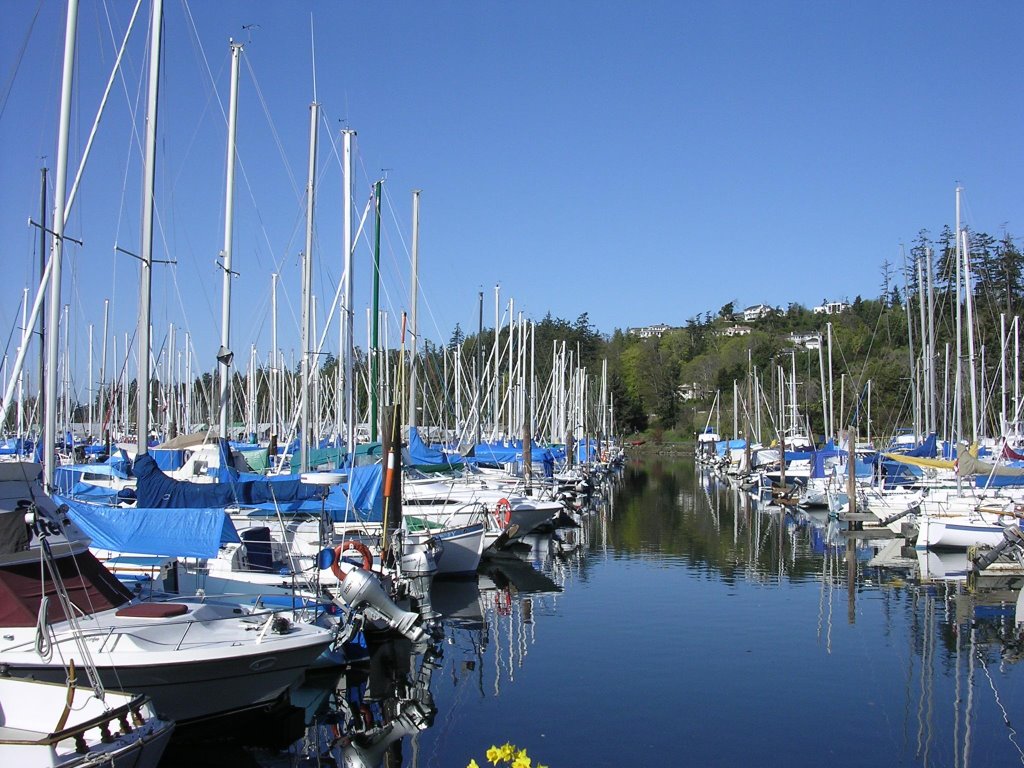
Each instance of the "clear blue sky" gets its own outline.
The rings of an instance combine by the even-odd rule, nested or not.
[[[339,128],[358,130],[357,206],[364,206],[371,183],[387,168],[382,289],[395,326],[408,301],[411,189],[421,189],[421,331],[435,341],[446,341],[456,322],[474,332],[478,291],[485,291],[485,324],[492,325],[494,286],[535,320],[548,313],[571,320],[584,311],[602,332],[660,321],[675,325],[727,303],[784,305],[879,294],[882,261],[896,262],[919,230],[953,224],[955,183],[965,187],[964,220],[974,229],[1022,236],[1024,3],[1008,2],[471,2],[407,3],[167,1],[158,152],[156,258],[177,258],[177,268],[156,268],[153,291],[157,346],[169,321],[192,333],[203,367],[212,367],[219,336],[220,276],[213,264],[222,242],[229,37],[243,41],[236,224],[233,346],[244,361],[250,341],[264,354],[270,343],[270,273],[282,272],[281,345],[295,346],[313,56],[315,42],[317,99],[323,108],[314,282],[320,302],[328,301],[341,272]],[[5,341],[32,270],[36,239],[25,220],[37,216],[39,166],[54,164],[65,4],[51,0],[0,0],[0,265],[0,325]],[[67,233],[84,240],[64,269],[82,370],[87,323],[102,324],[103,298],[113,299],[112,330],[132,329],[137,308],[137,265],[112,247],[139,250],[141,151],[131,132],[142,133],[146,18],[132,36],[124,78],[116,83]],[[77,164],[132,3],[82,0],[71,163]],[[370,296],[371,250],[364,239],[357,250],[356,298],[361,346]]]

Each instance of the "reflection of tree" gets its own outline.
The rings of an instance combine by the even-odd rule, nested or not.
[[[615,499],[616,515],[610,522],[609,541],[617,550],[629,553],[657,551],[663,554],[681,556],[688,561],[716,571],[729,583],[748,572],[774,573],[779,571],[780,550],[786,558],[783,571],[791,578],[806,578],[820,571],[821,557],[813,554],[803,525],[786,516],[780,535],[778,513],[771,516],[745,507],[744,497],[713,481],[705,488],[691,458],[667,459],[655,458],[641,465],[628,465]],[[794,534],[799,539],[795,557],[791,547]]]

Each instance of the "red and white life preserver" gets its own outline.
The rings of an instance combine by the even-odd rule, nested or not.
[[[344,580],[345,576],[345,571],[340,568],[343,553],[348,550],[353,549],[360,553],[362,560],[362,568],[365,570],[370,570],[372,565],[373,559],[372,555],[368,547],[364,544],[358,541],[352,540],[348,540],[334,548],[334,561],[331,566],[332,571],[339,581]]]
[[[512,507],[510,501],[506,498],[500,498],[496,504],[494,514],[497,521],[502,528],[506,528],[509,524],[511,520]]]

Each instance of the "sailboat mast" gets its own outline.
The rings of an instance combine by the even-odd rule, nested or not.
[[[316,158],[318,132],[319,103],[313,102],[310,106],[310,128],[307,188],[306,237],[302,268],[301,366],[302,372],[302,383],[300,396],[301,428],[300,450],[301,454],[301,471],[305,472],[308,468],[309,423],[310,349],[312,336],[311,329],[311,289],[313,221],[315,197]]]
[[[370,442],[376,442],[378,438],[379,361],[378,356],[379,334],[380,243],[381,211],[381,199],[382,181],[378,180],[374,185],[375,225],[374,254],[374,271],[371,315],[370,364]]]
[[[965,294],[968,343],[968,353],[972,438],[972,442],[978,442],[978,414],[977,409],[978,393],[975,356],[975,340],[973,320],[973,291],[970,262],[970,253],[967,229],[964,228],[961,235],[964,264],[964,288]]]
[[[47,271],[46,225],[47,219],[47,175],[48,171],[45,167],[41,169],[39,244],[40,280],[39,296],[37,298],[40,342],[39,347],[38,374],[38,401],[36,405],[37,416],[41,426],[45,413],[45,392],[46,384],[45,369],[47,351],[46,344],[46,319],[47,315],[45,303],[46,287],[44,282]],[[33,325],[36,319],[33,315]],[[31,326],[25,325],[26,330]],[[52,278],[52,267],[50,269]]]
[[[417,385],[418,315],[418,281],[419,259],[419,214],[420,190],[413,190],[412,207],[412,260],[410,335],[411,339],[408,422],[410,426],[418,426],[417,407]]]
[[[938,411],[935,342],[935,328],[933,264],[933,249],[927,248],[926,254],[927,305],[928,341],[927,351],[929,376],[928,395],[930,403],[931,420],[929,426],[930,433],[937,432],[939,420]]]
[[[233,237],[233,212],[238,85],[239,64],[242,45],[231,40],[229,44],[231,52],[231,74],[227,144],[224,234],[222,253],[222,302],[221,347],[218,357],[220,380],[219,411],[219,436],[226,439],[228,435],[228,413],[230,405],[232,359],[230,334]]]
[[[276,436],[280,434],[279,408],[281,404],[281,399],[279,395],[280,361],[277,332],[278,328],[277,307],[277,293],[278,273],[272,273],[271,315],[272,314],[270,366],[270,417],[272,434]],[[274,461],[275,457],[271,456],[269,461]]]
[[[137,456],[148,453],[149,411],[151,362],[150,358],[152,266],[155,172],[156,138],[158,107],[159,69],[163,10],[163,0],[154,0],[152,8],[148,94],[143,192],[144,197],[141,248],[140,302],[137,335],[138,366],[137,371]]]
[[[98,391],[98,416],[101,424],[107,423],[104,413],[104,409],[106,385],[107,347],[109,312],[109,299],[104,299],[103,337],[101,347],[100,376]]]
[[[68,151],[78,12],[78,0],[69,0],[67,12],[61,98],[56,177],[54,200],[53,236],[52,240],[48,316],[45,330],[46,358],[44,370],[47,375],[43,377],[44,401],[46,406],[43,433],[44,486],[48,489],[53,488],[56,457],[56,398],[57,382],[56,377],[58,349],[59,317],[61,310],[61,267],[65,210],[65,193],[67,178]]]
[[[354,316],[353,303],[354,297],[352,223],[352,141],[357,132],[346,129],[343,133],[343,176],[344,180],[343,201],[343,220],[345,292],[344,313],[344,340],[341,351],[344,372],[343,393],[345,414],[346,448],[351,458],[355,448],[355,418],[353,372],[354,348]]]
[[[929,347],[926,317],[924,276],[920,259],[915,259],[915,263],[917,279],[920,326],[920,337],[919,341],[921,365],[921,403],[923,414],[923,436],[930,434],[933,417],[931,413],[932,404],[929,393],[930,362],[927,355]],[[909,296],[906,303],[908,310],[910,305]]]
[[[834,402],[833,371],[832,348],[832,325],[830,321],[827,325],[828,365],[828,397],[827,410],[828,432],[829,436],[834,439],[835,435]]]
[[[962,436],[962,372],[961,368],[962,354],[962,296],[961,287],[962,281],[961,274],[962,262],[960,230],[960,204],[961,188],[956,186],[956,241],[955,246],[956,268],[956,309],[955,322],[956,344],[956,361],[954,386],[953,441],[959,440]]]

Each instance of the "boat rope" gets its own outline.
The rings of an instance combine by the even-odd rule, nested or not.
[[[35,12],[26,32],[17,56],[17,60],[8,81],[5,85],[0,103],[0,119],[3,116],[13,85],[24,59],[24,55],[44,1],[40,0],[38,4]]]
[[[40,603],[36,627],[35,652],[45,661],[49,661],[52,656],[52,643],[49,634],[47,616],[49,597],[43,596]]]
[[[60,602],[76,647],[85,666],[90,683],[98,698],[102,700],[104,696],[104,688],[82,630],[78,622],[77,611],[71,600],[52,554],[47,538],[43,535],[40,540],[41,545],[40,550],[42,559],[50,573],[54,588]]]

